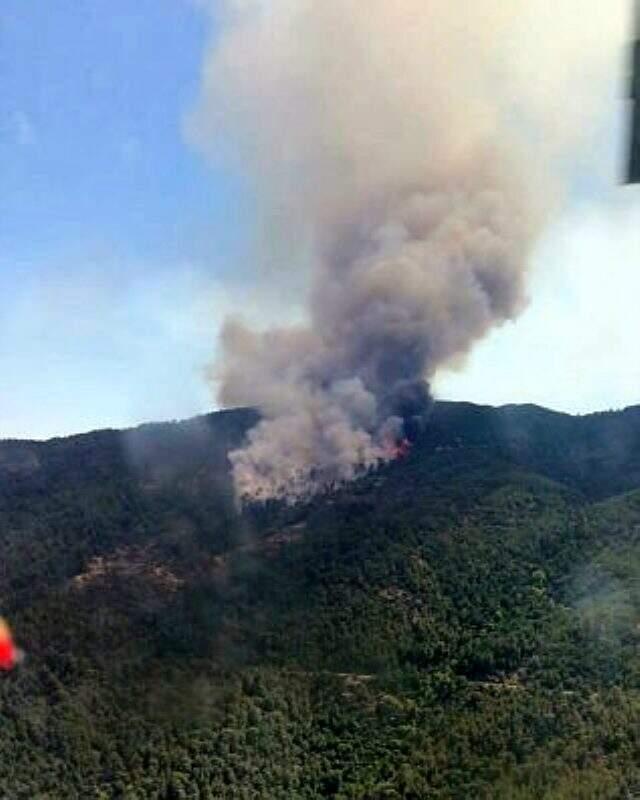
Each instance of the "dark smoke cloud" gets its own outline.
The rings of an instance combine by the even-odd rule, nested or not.
[[[548,5],[536,0],[509,3],[481,0],[468,5],[447,0],[271,0],[229,4],[226,32],[213,49],[205,69],[203,98],[189,125],[192,137],[205,149],[220,147],[220,132],[227,134],[240,167],[252,175],[265,206],[272,209],[273,236],[313,245],[307,323],[258,333],[235,319],[223,328],[221,355],[213,371],[223,406],[255,405],[264,419],[249,435],[247,446],[230,454],[240,495],[299,497],[334,481],[350,480],[360,469],[390,457],[397,439],[416,435],[430,405],[428,383],[440,365],[462,356],[495,325],[516,317],[526,304],[525,279],[528,254],[559,186],[550,180],[553,164],[582,123],[587,103],[558,122],[549,86],[529,85],[537,57],[538,78],[549,79],[553,65],[564,70],[554,89],[585,60],[567,58],[578,40],[581,59],[594,31],[549,15]],[[552,22],[546,42],[529,42],[523,33],[536,16]],[[576,13],[584,4],[566,0]]]

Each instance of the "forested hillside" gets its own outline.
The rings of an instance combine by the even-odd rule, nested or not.
[[[372,800],[411,799],[602,800],[640,797],[640,408],[576,418],[532,406],[487,407],[438,402],[425,431],[407,456],[310,502],[291,507],[273,503],[237,511],[228,472],[227,451],[240,443],[256,416],[249,410],[222,412],[182,423],[150,425],[126,432],[106,431],[47,442],[0,442],[0,610],[9,617],[28,659],[17,671],[0,677],[0,798],[11,800],[210,800],[244,798]]]

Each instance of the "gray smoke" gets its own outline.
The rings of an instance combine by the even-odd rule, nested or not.
[[[243,448],[230,454],[240,496],[297,498],[333,482],[351,479],[361,469],[393,456],[397,440],[414,435],[429,407],[428,382],[442,364],[461,357],[494,326],[516,317],[526,304],[525,275],[532,244],[562,185],[557,166],[589,116],[599,86],[591,52],[609,56],[625,15],[622,2],[606,24],[598,21],[597,4],[586,2],[595,19],[585,26],[585,2],[563,0],[576,15],[550,14],[547,0],[476,0],[471,4],[442,0],[248,0],[229,4],[223,35],[213,48],[205,68],[203,98],[189,125],[198,145],[219,155],[222,142],[232,142],[232,155],[252,178],[275,240],[297,241],[312,251],[307,323],[258,333],[238,320],[228,321],[223,328],[221,353],[213,372],[223,406],[255,405],[264,416]],[[578,76],[591,79],[583,100],[569,81]],[[559,96],[577,101],[559,118]],[[278,278],[286,295],[287,270]],[[548,23],[542,39],[534,29]]]

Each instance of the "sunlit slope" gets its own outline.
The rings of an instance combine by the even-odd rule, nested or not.
[[[129,433],[105,432],[43,444],[0,443],[0,543],[6,556],[0,575],[0,597],[28,659],[0,684],[0,793],[12,798],[432,798],[622,798],[639,789],[640,742],[640,491],[640,410],[575,418],[532,407],[491,408],[445,403],[436,406],[427,432],[408,457],[305,506],[257,508],[236,516],[226,466],[226,449],[237,444],[254,418],[249,412],[228,412],[181,424],[148,426]]]

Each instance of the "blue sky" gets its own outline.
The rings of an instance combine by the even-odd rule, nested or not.
[[[209,394],[199,371],[213,348],[213,329],[208,333],[197,308],[212,280],[240,258],[249,202],[236,176],[210,167],[183,141],[183,116],[195,98],[210,20],[187,0],[3,0],[0,13],[0,436],[44,436],[110,425],[125,425],[150,417],[179,417],[209,408]]]
[[[210,409],[213,403],[202,371],[214,352],[217,327],[228,310],[238,305],[235,289],[250,257],[255,211],[250,191],[237,173],[209,163],[186,142],[184,120],[199,94],[202,66],[214,23],[193,0],[4,0],[0,5],[0,437],[46,437],[110,426],[122,427],[151,419],[181,418]],[[534,259],[531,308],[516,324],[503,327],[479,346],[463,368],[443,374],[436,383],[440,395],[489,402],[534,401],[576,412],[640,402],[640,360],[632,357],[640,332],[635,305],[640,289],[636,275],[640,248],[640,203],[637,192],[616,187],[622,110],[619,104],[602,121],[601,150],[594,154],[594,179],[575,179],[575,190],[566,212],[541,243]],[[260,296],[252,301],[260,313]]]
[[[183,0],[61,0],[57,2],[5,0],[0,11],[2,42],[0,68],[2,138],[0,142],[2,177],[0,247],[4,253],[41,257],[85,241],[97,248],[125,246],[127,254],[138,258],[200,255],[208,250],[209,238],[224,247],[228,225],[238,202],[234,181],[229,175],[215,174],[184,144],[181,127],[183,113],[196,96],[208,22],[203,13]]]

